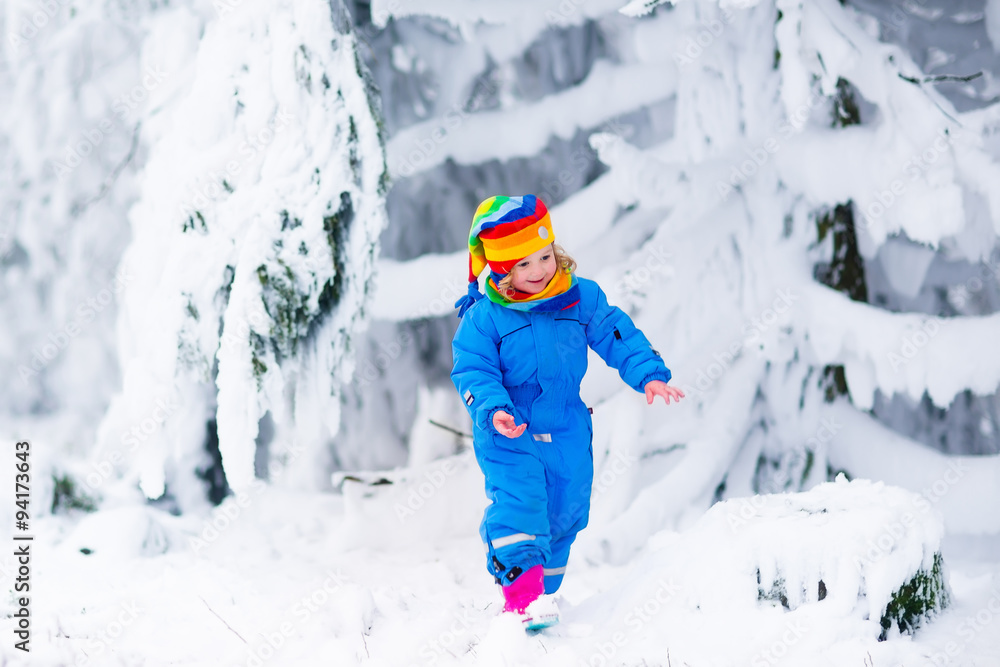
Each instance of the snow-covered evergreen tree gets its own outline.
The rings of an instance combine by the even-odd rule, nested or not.
[[[290,484],[329,485],[326,443],[339,425],[337,391],[352,374],[352,338],[364,317],[380,232],[385,225],[384,196],[387,184],[378,96],[358,55],[349,15],[340,1],[260,5],[236,2],[195,2],[166,7],[102,3],[67,12],[12,4],[4,17],[3,84],[7,101],[1,135],[4,289],[0,304],[10,324],[3,328],[0,361],[5,369],[4,406],[15,415],[51,414],[68,418],[65,448],[89,456],[90,493],[108,490],[110,476],[126,475],[126,489],[139,478],[148,497],[160,497],[170,481],[170,493],[185,505],[205,496],[202,483],[192,484],[194,474],[211,475],[215,500],[226,486],[210,453],[217,445],[229,484],[239,487],[277,465]],[[257,439],[261,419],[268,433]]]
[[[149,121],[146,132],[149,149],[140,199],[130,212],[133,237],[121,264],[136,279],[124,302],[119,331],[124,390],[113,401],[98,438],[102,457],[120,449],[134,464],[143,492],[154,499],[167,488],[183,503],[195,502],[201,490],[192,477],[207,468],[205,443],[215,432],[227,483],[238,490],[280,468],[285,483],[315,488],[328,483],[324,445],[339,426],[338,390],[352,374],[352,339],[362,322],[385,216],[383,198],[387,184],[378,115],[378,99],[359,59],[348,13],[339,2],[216,5],[219,15],[206,22],[181,8],[143,43],[143,59],[154,60],[182,39],[186,60],[174,64],[189,80]],[[274,426],[271,447],[258,450],[260,422],[266,417]],[[162,424],[148,433],[140,424],[151,415]]]
[[[997,58],[962,59],[976,71],[952,72],[987,84],[963,91],[962,105],[938,91],[926,63],[917,64],[899,30],[910,21],[931,21],[946,30],[976,23],[986,49],[986,23],[995,19],[995,3],[971,18],[922,3],[877,17],[838,1],[718,3],[709,0],[674,3],[579,3],[501,11],[435,3],[371,3],[371,19],[391,35],[375,71],[388,100],[389,164],[396,181],[388,202],[392,220],[380,280],[392,285],[416,270],[433,278],[424,304],[377,297],[375,317],[402,321],[435,313],[430,302],[462,275],[464,231],[476,200],[494,192],[535,192],[553,203],[553,222],[562,242],[650,336],[690,398],[672,411],[645,409],[595,363],[583,390],[595,408],[597,470],[595,528],[586,540],[624,558],[659,527],[683,525],[719,498],[810,487],[841,469],[918,489],[942,473],[948,460],[917,443],[947,433],[945,452],[996,454],[998,358],[991,350],[999,330],[997,272],[989,272],[1000,226],[1000,167],[995,139],[1000,107],[992,102]],[[990,490],[998,460],[987,456],[940,504],[952,530],[993,530],[997,517],[960,510]],[[396,387],[425,384],[424,360],[415,356],[384,373]],[[928,468],[902,471],[891,462],[900,455],[922,458]],[[588,137],[607,172],[579,144]],[[461,411],[437,408],[436,418],[461,419]],[[622,460],[640,462],[614,474],[610,464]],[[421,245],[408,235],[421,221]],[[553,46],[571,38],[577,51]],[[393,409],[411,402],[393,394]],[[602,469],[615,483],[600,485]]]
[[[826,411],[848,399],[860,434],[882,422],[901,436],[953,454],[994,454],[998,431],[995,357],[987,354],[998,303],[996,260],[996,2],[955,13],[934,0],[905,3],[631,3],[450,5],[429,1],[354,3],[362,45],[357,50],[344,13],[321,3],[264,9],[238,3],[81,8],[40,18],[32,6],[11,4],[4,17],[3,79],[14,111],[2,119],[4,313],[17,314],[3,330],[4,403],[13,414],[78,414],[92,428],[121,381],[92,456],[96,464],[121,455],[120,472],[141,470],[148,495],[211,464],[205,449],[217,437],[232,482],[292,461],[315,486],[334,468],[383,467],[404,463],[415,422],[421,432],[428,412],[457,425],[462,407],[447,401],[451,303],[462,291],[462,243],[471,207],[489,193],[534,191],[553,204],[560,238],[672,358],[677,383],[692,389],[689,403],[670,415],[633,412],[627,393],[611,392],[597,363],[585,391],[598,412],[599,464],[619,453],[643,457],[597,506],[608,520],[646,502],[670,508],[661,519],[671,524],[686,505],[751,491],[806,486],[845,466],[862,475],[891,476],[862,438],[823,426]],[[370,108],[374,99],[356,54],[371,65],[384,102],[392,192],[371,336],[356,336],[371,282],[386,177]],[[354,351],[361,353],[357,384],[336,399],[328,398],[351,372]],[[414,461],[446,451],[420,435]],[[961,34],[969,47],[935,45],[934,34]],[[190,501],[202,489],[178,481],[170,490]],[[116,339],[110,333],[118,302],[124,306]],[[403,290],[419,274],[421,290]]]

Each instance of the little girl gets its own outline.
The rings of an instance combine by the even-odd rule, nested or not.
[[[648,340],[623,311],[610,305],[598,284],[574,275],[575,262],[554,244],[554,234],[546,206],[534,195],[489,197],[477,207],[470,233],[469,293],[456,303],[461,321],[453,342],[453,381],[474,422],[474,452],[485,477],[486,494],[492,503],[487,507],[479,530],[487,551],[487,568],[502,587],[506,611],[520,614],[527,627],[543,627],[556,621],[554,615],[542,620],[527,607],[544,593],[552,594],[560,587],[573,540],[588,522],[593,473],[591,413],[579,396],[589,345],[651,404],[656,396],[679,401],[685,394],[667,384],[672,375]],[[478,276],[489,266],[485,300],[478,288]]]

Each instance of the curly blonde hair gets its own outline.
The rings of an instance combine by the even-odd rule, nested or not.
[[[576,269],[577,263],[560,245],[553,243],[551,246],[556,261],[557,271],[560,270],[567,274],[571,273]],[[500,294],[508,297],[513,295],[515,291],[511,284],[517,265],[498,283],[497,287]]]

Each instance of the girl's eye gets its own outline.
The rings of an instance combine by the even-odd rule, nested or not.
[[[546,255],[541,258],[541,261],[546,261],[551,258],[551,255]]]

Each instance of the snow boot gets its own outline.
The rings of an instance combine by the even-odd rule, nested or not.
[[[517,613],[521,618],[522,624],[526,630],[538,630],[556,624],[558,620],[558,614],[554,603],[548,596],[544,596],[544,578],[542,565],[536,565],[520,575],[507,586],[501,586],[505,600],[504,612]]]

